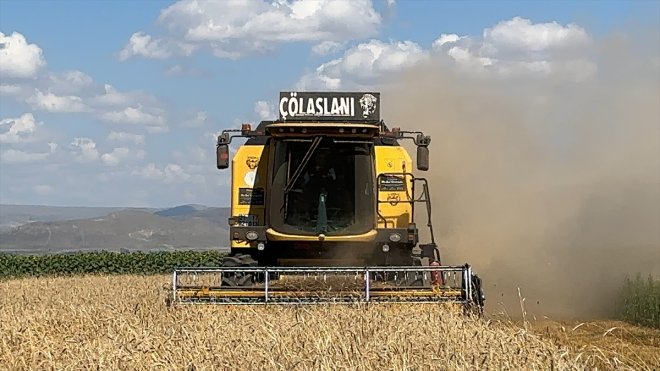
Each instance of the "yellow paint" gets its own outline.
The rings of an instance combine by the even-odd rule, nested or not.
[[[412,197],[412,183],[410,177],[406,177],[405,182],[408,192],[404,191],[395,192],[389,191],[379,191],[379,201],[389,201],[377,205],[381,215],[387,220],[387,228],[407,228],[411,220],[412,212],[412,207],[408,202]],[[375,146],[375,156],[376,176],[385,173],[395,173],[412,172],[413,168],[411,158],[405,148],[400,146]],[[385,228],[385,222],[380,218],[378,218],[378,228]]]
[[[373,241],[377,234],[377,230],[372,230],[366,233],[357,235],[331,236],[324,236],[322,241],[330,242],[340,242],[344,241],[349,242],[366,242]],[[265,230],[269,240],[278,241],[321,241],[321,240],[318,236],[300,235],[293,235],[281,233],[271,228]]]
[[[267,184],[269,151],[267,146],[261,145],[242,145],[237,151],[232,160],[231,172],[232,178],[231,213],[232,217],[237,217],[241,215],[256,215],[258,224],[263,225],[265,220],[265,205],[243,205],[239,204],[239,196],[240,188],[264,188],[264,203]],[[236,241],[231,239],[231,248],[247,248],[251,247],[249,243]]]

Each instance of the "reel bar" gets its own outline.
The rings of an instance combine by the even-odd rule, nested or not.
[[[384,267],[256,267],[180,268],[173,271],[172,286],[174,303],[245,304],[269,303],[278,304],[339,303],[376,302],[420,302],[450,302],[469,305],[472,289],[471,268],[466,266]],[[239,286],[226,283],[225,277],[240,278],[243,285]]]

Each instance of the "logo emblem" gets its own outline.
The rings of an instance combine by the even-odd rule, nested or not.
[[[387,201],[393,206],[397,204],[400,200],[400,198],[399,194],[395,193],[389,193],[387,197]]]
[[[246,161],[246,164],[249,169],[253,170],[257,168],[259,162],[259,158],[255,157],[248,157]]]
[[[363,110],[362,115],[365,118],[374,113],[376,109],[376,105],[377,99],[374,95],[370,94],[365,94],[360,98],[359,102],[362,109]]]

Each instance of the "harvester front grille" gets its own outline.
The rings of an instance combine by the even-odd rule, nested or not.
[[[404,267],[352,267],[330,268],[286,267],[260,267],[182,268],[173,271],[172,298],[174,303],[246,304],[254,303],[283,304],[332,303],[383,302],[449,302],[469,304],[473,288],[471,267],[465,266]]]

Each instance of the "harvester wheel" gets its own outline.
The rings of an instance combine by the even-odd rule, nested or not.
[[[242,287],[251,286],[254,280],[254,275],[250,273],[223,273],[222,282],[223,286]],[[227,256],[223,258],[222,265],[224,267],[256,267],[258,263],[249,254],[237,254],[233,256]]]
[[[477,316],[482,316],[484,307],[485,296],[483,290],[481,278],[473,274],[471,278],[472,284],[472,296],[469,300],[466,310],[468,314],[473,314]]]

